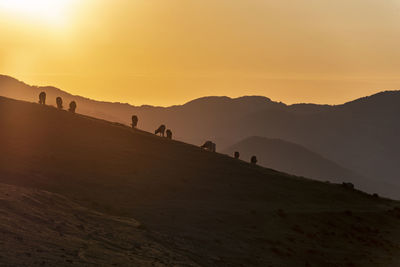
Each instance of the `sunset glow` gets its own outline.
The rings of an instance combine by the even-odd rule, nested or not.
[[[0,266],[247,266],[327,266],[400,266],[400,0],[0,0]]]
[[[112,0],[0,0],[0,73],[10,75],[31,84],[42,85],[53,85],[69,92],[101,100],[128,102],[134,104],[172,105],[186,102],[194,98],[210,95],[225,95],[233,97],[244,95],[265,95],[275,100],[290,103],[300,102],[339,103],[380,91],[400,88],[398,74],[400,70],[400,16],[399,1],[357,0],[317,1],[268,0],[264,1],[198,0],[148,0],[144,1]]]
[[[60,23],[64,21],[65,17],[65,11],[69,6],[73,0],[0,0],[0,7],[3,11],[8,12],[15,16],[22,18],[28,17],[46,21],[48,23]]]

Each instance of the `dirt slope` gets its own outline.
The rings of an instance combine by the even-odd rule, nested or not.
[[[159,137],[116,124],[33,104],[0,98],[0,145],[2,155],[0,159],[0,182],[44,190],[62,195],[83,206],[106,214],[137,219],[153,234],[156,242],[203,266],[340,266],[389,266],[398,264],[400,238],[397,202],[374,197],[364,193],[339,186],[295,177],[245,163],[220,154],[210,153],[193,146]]]
[[[66,266],[77,265],[104,266],[108,265],[123,266],[169,266],[179,264],[185,264],[195,266],[195,264],[169,249],[160,245],[151,238],[151,234],[142,229],[140,224],[133,219],[116,217],[93,211],[78,205],[59,195],[45,191],[0,184],[0,248],[1,254],[0,258],[1,266],[30,266],[39,265]]]

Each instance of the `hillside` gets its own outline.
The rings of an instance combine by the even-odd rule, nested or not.
[[[161,124],[165,124],[173,131],[175,138],[188,143],[198,145],[207,140],[211,140],[217,143],[217,150],[221,151],[248,137],[255,136],[286,140],[300,145],[345,168],[362,176],[381,184],[383,194],[393,198],[397,198],[390,185],[400,187],[398,176],[400,169],[398,162],[400,155],[400,143],[398,137],[400,133],[400,125],[397,120],[400,115],[400,91],[389,91],[358,99],[342,105],[333,106],[308,104],[287,105],[275,102],[265,97],[257,96],[235,98],[221,97],[207,97],[191,101],[183,105],[169,107],[133,106],[127,104],[100,102],[77,96],[73,96],[54,87],[41,87],[29,86],[8,76],[0,76],[0,95],[32,102],[37,102],[39,91],[46,91],[48,95],[48,103],[54,105],[56,96],[61,96],[67,104],[72,99],[78,102],[78,112],[98,118],[129,124],[131,116],[135,113],[139,118],[138,128],[151,132]]]
[[[78,109],[79,113],[90,116],[111,121],[115,121],[129,125],[132,114],[138,115],[139,119],[138,128],[151,132],[161,124],[165,124],[174,131],[174,136],[183,141],[194,144],[199,144],[211,138],[216,139],[223,145],[232,143],[236,140],[230,138],[226,139],[214,134],[218,128],[231,122],[236,122],[241,116],[272,107],[282,107],[286,105],[280,103],[276,103],[265,97],[256,96],[233,99],[226,97],[206,97],[194,100],[182,105],[168,107],[140,106],[134,106],[127,104],[96,101],[79,96],[75,96],[52,86],[31,86],[8,76],[0,75],[0,96],[37,103],[39,93],[45,91],[47,95],[47,104],[55,106],[55,101],[58,96],[62,97],[66,107],[69,102],[73,100],[78,103]]]
[[[39,94],[40,92],[45,91],[47,95],[46,101],[48,105],[52,105],[56,106],[56,97],[62,97],[65,107],[68,107],[68,103],[73,100],[78,103],[78,109],[81,114],[91,115],[92,116],[113,121],[129,120],[130,116],[126,119],[123,118],[132,113],[132,106],[126,104],[95,101],[87,98],[70,94],[58,88],[51,86],[34,86],[28,85],[11,77],[3,75],[0,75],[0,95],[11,98],[37,103]]]
[[[192,261],[157,243],[148,231],[141,229],[141,225],[133,219],[116,217],[93,211],[80,206],[57,194],[39,190],[0,184],[0,240],[1,255],[0,260],[0,266],[64,266],[79,265],[108,266],[112,265],[123,266],[168,266],[182,264],[189,266],[197,266]]]
[[[356,185],[356,187],[366,192],[384,194],[390,192],[391,195],[396,196],[400,199],[400,188],[393,185],[387,185],[382,182],[377,182],[361,176],[341,166],[302,146],[293,143],[278,139],[271,139],[263,137],[251,137],[245,139],[223,151],[226,155],[233,155],[235,151],[240,152],[241,160],[249,161],[252,155],[257,155],[259,165],[292,174],[306,177],[322,181],[327,181],[335,183],[350,182]]]
[[[133,218],[139,222],[160,251],[170,250],[164,264],[182,261],[176,265],[198,264],[202,266],[370,266],[395,266],[399,265],[400,231],[398,225],[400,214],[397,202],[376,197],[338,185],[328,184],[284,174],[273,170],[251,165],[224,155],[203,151],[198,147],[175,141],[167,140],[139,130],[133,130],[122,125],[33,104],[0,97],[0,144],[2,155],[0,159],[0,183],[49,192],[85,208],[89,218],[92,210],[105,214],[98,218],[94,216],[89,220],[88,226],[92,220],[113,233],[119,233],[118,227],[104,225],[103,218],[115,221],[115,217]],[[152,255],[153,248],[144,245],[147,241],[136,236],[128,236],[129,240],[138,241],[147,255]],[[115,253],[125,255],[122,247],[110,245]],[[47,244],[43,236],[34,236],[38,243]],[[11,256],[0,260],[6,263],[17,259]],[[45,213],[45,207],[39,203],[37,210]],[[71,211],[66,204],[65,221]],[[99,238],[99,232],[92,232],[95,239]],[[81,232],[76,231],[71,233],[78,238]],[[6,222],[7,217],[1,217],[1,225]],[[38,230],[48,229],[46,225],[41,225]],[[12,224],[15,228],[8,231],[17,231],[17,224]],[[54,266],[58,259],[51,260]],[[157,254],[153,258],[161,261]]]

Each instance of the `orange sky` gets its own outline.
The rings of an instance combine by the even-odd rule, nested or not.
[[[206,95],[226,95],[234,97],[245,95],[264,95],[276,100],[288,103],[299,102],[339,103],[387,89],[400,89],[400,0],[179,0],[0,0],[0,73],[13,76],[30,84],[57,86],[69,92],[96,99],[143,104],[166,105],[177,104]]]

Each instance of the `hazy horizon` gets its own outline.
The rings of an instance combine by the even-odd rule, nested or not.
[[[144,103],[136,104],[128,102],[121,100],[120,101],[116,100],[115,101],[108,99],[100,99],[91,97],[84,95],[78,94],[74,94],[63,88],[58,87],[50,84],[30,84],[22,80],[12,76],[0,73],[2,75],[10,77],[26,84],[29,86],[48,87],[53,87],[61,90],[67,93],[77,96],[86,98],[94,101],[115,103],[128,104],[134,106],[144,106],[165,107],[169,107],[183,105],[195,100],[203,98],[212,97],[227,97],[231,99],[235,99],[245,97],[265,97],[269,99],[274,102],[279,102],[283,103],[287,105],[304,104],[329,105],[341,105],[361,98],[369,96],[386,91],[400,91],[396,89],[392,90],[379,90],[370,94],[357,96],[358,97],[348,99],[343,102],[339,103],[321,103],[308,101],[298,102],[294,102],[290,103],[278,99],[274,99],[266,95],[241,95],[237,96],[221,95],[208,95],[200,96],[196,98],[188,99],[188,100],[167,105],[158,105],[150,103]]]

